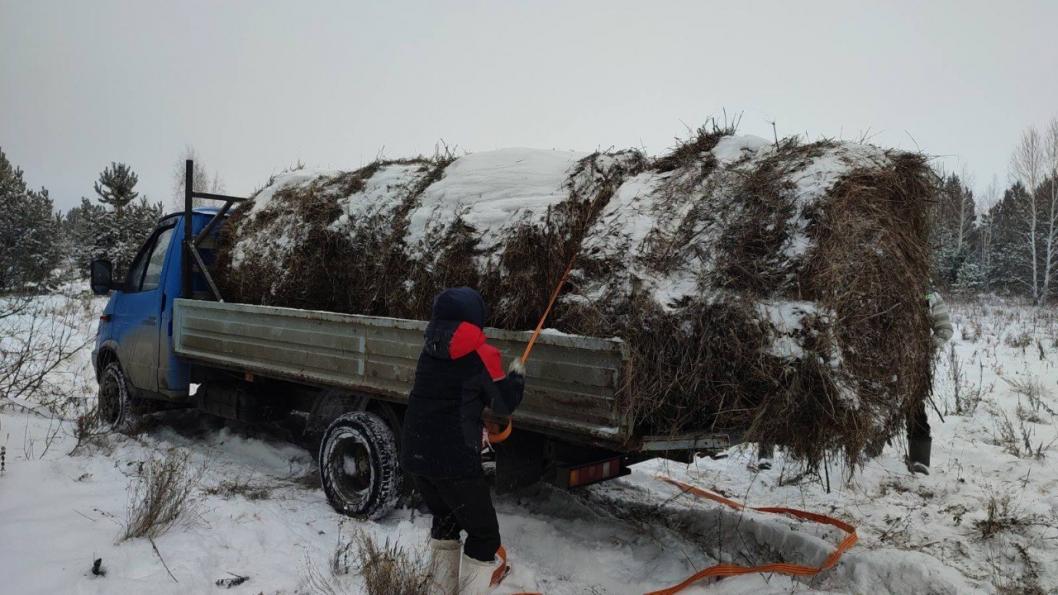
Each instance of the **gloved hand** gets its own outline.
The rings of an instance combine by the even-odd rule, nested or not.
[[[927,297],[927,301],[934,342],[937,349],[941,348],[947,341],[951,339],[954,333],[954,329],[952,324],[948,307],[938,293],[932,292]]]
[[[524,377],[525,373],[525,369],[524,364],[520,358],[515,358],[510,364],[508,370],[508,374],[516,374]]]

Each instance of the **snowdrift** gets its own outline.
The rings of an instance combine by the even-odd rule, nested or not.
[[[651,159],[636,151],[590,153],[510,149],[459,156],[380,161],[353,172],[291,172],[275,177],[230,219],[218,258],[218,276],[228,300],[409,318],[428,318],[432,295],[448,285],[478,286],[492,308],[490,323],[501,328],[532,329],[571,258],[577,263],[548,325],[562,332],[624,338],[632,354],[620,400],[641,431],[663,433],[697,429],[746,431],[749,439],[773,442],[814,464],[829,450],[839,450],[856,463],[867,446],[885,441],[898,430],[906,412],[929,391],[931,343],[924,298],[928,284],[927,206],[933,192],[932,176],[923,156],[844,142],[769,141],[705,129],[664,157]]]

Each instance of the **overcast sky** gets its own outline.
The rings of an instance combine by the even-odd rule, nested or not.
[[[75,206],[110,160],[128,162],[140,176],[139,189],[155,200],[170,200],[174,166],[185,146],[193,146],[211,172],[218,171],[229,193],[248,194],[271,174],[300,160],[310,166],[352,169],[382,153],[391,157],[431,152],[439,138],[470,152],[510,146],[588,150],[635,145],[656,154],[711,115],[742,113],[741,131],[770,137],[772,120],[780,133],[857,139],[867,132],[875,144],[924,150],[957,169],[964,163],[982,188],[996,175],[1005,184],[1009,154],[1021,131],[1058,115],[1058,2],[648,2],[644,0],[587,2],[197,2],[0,0],[0,146],[34,186],[47,186],[60,209]]]

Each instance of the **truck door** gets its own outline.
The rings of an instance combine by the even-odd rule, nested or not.
[[[119,360],[131,384],[138,389],[153,392],[158,391],[158,345],[163,296],[161,285],[162,273],[175,225],[175,220],[171,224],[158,228],[147,241],[129,268],[126,284],[113,310],[112,321],[117,341]]]

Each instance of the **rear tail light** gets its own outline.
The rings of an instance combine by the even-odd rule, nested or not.
[[[559,469],[559,482],[568,487],[576,487],[594,483],[626,474],[622,464],[622,457],[618,456],[601,461]]]
[[[111,319],[111,315],[108,314],[104,314],[100,316],[100,321],[103,322],[109,322]]]

